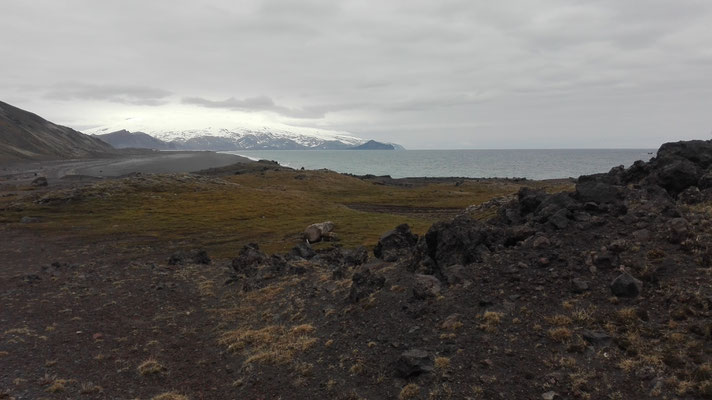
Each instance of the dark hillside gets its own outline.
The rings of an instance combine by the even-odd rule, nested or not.
[[[96,138],[81,133],[70,128],[54,124],[36,115],[0,101],[0,161],[23,160],[42,160],[96,157],[115,153],[115,149],[108,144]]]

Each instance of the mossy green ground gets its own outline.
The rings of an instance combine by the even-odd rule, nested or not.
[[[402,213],[364,212],[348,208],[349,203],[425,208],[458,209],[516,192],[521,185],[506,181],[466,181],[457,187],[452,183],[441,183],[412,187],[399,187],[379,185],[328,171],[269,171],[195,181],[164,179],[160,176],[153,176],[139,184],[129,179],[104,182],[82,189],[83,194],[70,201],[58,201],[51,205],[44,205],[14,195],[0,199],[2,210],[0,218],[4,222],[17,222],[23,215],[40,216],[42,223],[26,225],[28,229],[40,229],[95,240],[114,239],[118,245],[130,246],[149,243],[174,247],[203,247],[216,256],[231,256],[244,243],[256,242],[267,252],[287,251],[298,241],[304,228],[312,223],[330,220],[335,223],[335,231],[344,246],[374,245],[383,233],[402,223],[409,223],[415,233],[423,234],[437,217],[427,213]],[[530,186],[544,186],[538,182],[526,182]]]

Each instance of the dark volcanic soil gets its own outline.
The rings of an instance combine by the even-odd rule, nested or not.
[[[525,188],[485,223],[464,214],[435,224],[420,238],[403,225],[383,236],[375,249],[328,248],[316,251],[301,243],[290,254],[266,255],[254,244],[235,251],[234,260],[208,260],[188,247],[179,255],[145,243],[132,251],[116,248],[112,242],[78,243],[63,237],[39,237],[30,232],[3,227],[0,248],[0,366],[0,385],[6,398],[213,399],[249,398],[428,399],[712,399],[712,170],[712,141],[665,144],[651,162],[579,179],[574,192],[551,194]]]
[[[253,163],[248,159],[235,155],[204,151],[124,151],[123,153],[110,158],[23,162],[4,164],[0,167],[0,189],[3,186],[25,184],[40,176],[48,179],[49,183],[60,185],[64,182],[76,183],[80,177],[92,177],[96,178],[115,177],[137,172],[146,173],[186,173],[211,168],[217,168],[236,163]]]

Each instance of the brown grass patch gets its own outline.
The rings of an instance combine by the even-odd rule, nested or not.
[[[447,370],[450,366],[450,358],[446,357],[436,357],[434,361],[434,365],[436,369],[441,370]]]
[[[548,333],[549,337],[554,341],[562,343],[569,340],[572,336],[572,331],[565,327],[558,327],[549,330]]]
[[[317,339],[309,335],[316,329],[311,325],[303,324],[288,328],[283,326],[273,325],[258,329],[238,329],[225,333],[220,340],[221,344],[228,346],[228,350],[235,352],[242,352],[246,358],[245,363],[263,363],[281,365],[290,363],[296,355],[309,349],[316,343]]]
[[[167,369],[154,358],[149,358],[137,367],[139,373],[143,376],[149,375],[158,374],[166,370]]]
[[[420,395],[420,388],[418,385],[414,383],[410,383],[403,387],[399,394],[399,400],[407,400],[415,398]]]
[[[502,320],[503,314],[504,313],[491,311],[486,311],[481,317],[483,323],[479,325],[479,328],[484,331],[490,333],[495,333]]]
[[[176,392],[168,392],[166,393],[160,394],[151,398],[151,400],[189,400],[189,398]]]

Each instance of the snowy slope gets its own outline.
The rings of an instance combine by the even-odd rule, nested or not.
[[[367,141],[344,132],[332,131],[314,128],[296,127],[272,122],[268,124],[251,121],[237,121],[224,118],[213,118],[207,123],[184,118],[179,115],[160,119],[132,118],[108,125],[86,130],[85,133],[97,135],[123,130],[145,133],[166,142],[173,142],[184,148],[219,150],[244,149],[321,149],[349,147],[359,145]]]

